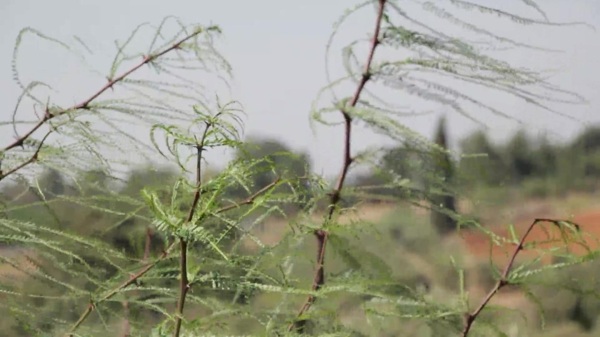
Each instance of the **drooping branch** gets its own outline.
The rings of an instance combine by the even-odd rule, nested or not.
[[[44,143],[51,133],[52,132],[48,132],[40,141],[36,149],[32,155],[25,161],[14,167],[6,172],[2,172],[1,166],[0,169],[0,181],[1,181],[8,176],[20,170],[26,166],[38,160],[39,158],[39,154],[44,144]]]
[[[90,302],[79,318],[71,327],[65,336],[70,337],[74,337],[75,332],[83,323],[95,309],[97,305],[110,299],[122,290],[135,283],[146,274],[160,262],[167,258],[170,252],[175,246],[175,241],[169,245],[157,259],[141,268],[138,272],[130,276],[128,279],[106,293],[97,300],[90,300]]]
[[[340,200],[346,177],[353,160],[351,153],[352,125],[352,116],[344,109],[340,109],[343,118],[345,127],[344,136],[344,148],[342,168],[335,186],[333,190],[330,194],[329,207],[325,222],[326,223],[332,219]],[[385,7],[386,0],[378,0],[378,8],[376,21],[369,52],[361,78],[348,105],[349,109],[355,107],[363,91],[365,86],[371,77],[371,65],[373,61],[376,48],[380,43],[379,35]],[[325,282],[324,273],[324,267],[325,255],[329,233],[326,229],[322,228],[314,231],[317,242],[317,254],[316,268],[311,289],[316,292],[322,287]],[[311,307],[316,302],[316,296],[309,295],[299,311],[293,323],[288,327],[288,331],[296,330],[302,332],[307,321],[301,318]]]
[[[47,108],[43,117],[27,132],[2,149],[0,153],[5,153],[14,148],[22,145],[39,129],[53,119],[72,111],[84,109],[89,109],[89,105],[97,98],[109,89],[113,88],[115,84],[120,82],[144,66],[165,55],[175,50],[180,49],[182,44],[203,32],[201,29],[196,29],[193,33],[189,34],[162,51],[150,55],[144,56],[143,60],[133,67],[112,79],[86,99],[68,108],[51,112]],[[48,135],[42,139],[36,152],[32,158],[18,165],[14,168],[0,175],[0,180],[34,162]]]
[[[475,310],[470,313],[467,313],[464,318],[464,324],[462,332],[462,337],[467,337],[473,324],[483,310],[489,303],[494,296],[504,287],[510,284],[508,277],[512,269],[517,256],[520,252],[524,250],[524,244],[527,238],[535,226],[539,223],[551,223],[560,226],[562,221],[544,218],[536,218],[529,226],[514,249],[510,258],[497,281],[490,291],[487,294]]]

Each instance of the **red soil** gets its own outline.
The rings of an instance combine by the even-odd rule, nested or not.
[[[570,252],[580,255],[588,252],[588,248],[593,250],[600,247],[600,209],[581,213],[569,220],[579,226],[579,232],[563,228],[551,223],[537,223],[530,232],[525,242],[526,248],[519,253],[519,257],[533,258],[539,256],[542,250],[556,248],[560,253]],[[479,230],[463,230],[460,234],[469,253],[478,260],[487,260],[492,252],[493,262],[502,264],[506,263],[514,251],[516,246],[507,226],[499,226],[489,229],[501,238],[505,238],[510,242],[503,242],[499,244],[491,245],[490,235],[486,234]],[[518,241],[534,220],[533,219],[516,221],[514,226]],[[546,256],[542,261],[550,262],[550,256]]]

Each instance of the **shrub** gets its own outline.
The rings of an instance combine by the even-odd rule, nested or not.
[[[395,1],[369,1],[344,14],[336,25],[332,39],[351,14],[373,4],[376,13],[367,46],[353,42],[344,49],[343,60],[347,73],[321,91],[313,106],[312,120],[328,125],[333,112],[343,129],[340,173],[333,184],[292,162],[289,170],[281,170],[272,154],[237,157],[218,173],[206,175],[206,152],[213,149],[242,150],[243,113],[237,101],[223,102],[217,92],[205,92],[230,76],[229,66],[212,43],[221,30],[217,27],[183,26],[179,20],[168,17],[154,30],[142,59],[129,48],[147,26],[140,26],[119,48],[104,85],[75,105],[64,105],[45,96],[42,82],[23,83],[16,59],[12,61],[15,80],[23,90],[12,122],[18,137],[2,148],[0,180],[17,179],[24,188],[23,197],[7,197],[0,222],[0,243],[20,250],[19,254],[0,257],[17,279],[0,281],[2,316],[12,318],[6,327],[14,335],[104,335],[174,336],[214,334],[297,335],[336,335],[351,336],[396,334],[465,336],[503,330],[507,325],[487,307],[492,297],[507,286],[522,286],[531,274],[542,272],[536,264],[514,264],[531,229],[544,223],[561,228],[565,239],[577,240],[577,225],[552,219],[536,219],[522,236],[508,239],[515,246],[510,259],[485,297],[474,308],[467,302],[462,262],[450,254],[431,226],[418,229],[418,220],[400,221],[399,242],[386,240],[390,234],[353,217],[347,196],[360,196],[361,188],[346,189],[349,171],[377,166],[376,155],[381,149],[363,152],[352,149],[357,123],[420,154],[447,153],[446,149],[405,126],[392,102],[381,98],[378,91],[395,90],[468,117],[473,109],[501,116],[506,115],[461,87],[473,85],[521,98],[539,107],[544,100],[535,89],[542,89],[550,100],[580,102],[579,95],[557,88],[538,75],[489,56],[479,43],[470,43],[438,26],[429,26],[416,17],[421,9],[441,20],[512,47],[524,45],[465,22],[434,2],[409,13]],[[433,186],[392,168],[383,187],[401,192],[386,195],[389,201],[428,211],[434,196],[451,185],[442,178]],[[453,10],[469,13],[479,11],[526,24],[563,25],[525,17],[465,1],[453,1]],[[288,228],[274,244],[261,242],[254,228],[278,215]],[[33,36],[74,52],[69,45],[29,28],[18,35],[14,55],[18,58],[22,41]],[[173,172],[134,171],[124,180],[121,168],[143,167],[150,159],[173,166]],[[435,208],[455,217],[460,225],[487,230],[475,221],[461,215],[446,204]],[[148,131],[148,140],[136,139],[125,129],[128,124]],[[301,203],[302,211],[292,217],[282,206]],[[429,252],[423,264],[409,251]],[[249,240],[259,247],[254,254],[243,248]],[[31,104],[41,115],[23,112],[24,104]],[[523,3],[546,17],[532,0]],[[338,90],[348,85],[355,88],[342,96]],[[359,61],[359,49],[367,51],[364,61]],[[390,154],[387,162],[403,164]],[[35,170],[47,168],[39,180]],[[572,263],[596,257],[592,253]],[[394,218],[411,216],[406,210]],[[432,265],[434,272],[420,270]]]

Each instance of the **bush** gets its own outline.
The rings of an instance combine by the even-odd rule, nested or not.
[[[222,102],[219,85],[230,80],[230,66],[214,47],[220,27],[185,26],[178,19],[168,18],[156,26],[141,25],[118,47],[105,84],[71,106],[49,96],[45,82],[24,83],[20,70],[23,41],[35,37],[77,55],[81,40],[72,46],[27,27],[19,34],[14,51],[13,75],[22,92],[11,120],[0,127],[13,127],[16,138],[0,149],[0,180],[17,179],[21,193],[6,197],[0,220],[0,243],[20,251],[0,258],[15,279],[0,278],[0,316],[9,318],[4,331],[11,335],[162,336],[250,334],[272,336],[325,335],[331,336],[398,335],[463,336],[501,331],[515,325],[490,311],[488,300],[508,286],[521,286],[530,274],[537,274],[536,265],[513,263],[525,246],[515,241],[514,255],[488,294],[474,309],[466,301],[463,263],[448,239],[442,241],[433,225],[416,215],[431,208],[466,222],[448,201],[438,205],[436,199],[449,184],[450,175],[425,166],[433,153],[444,153],[437,164],[450,162],[444,143],[435,143],[406,127],[396,104],[379,93],[394,90],[455,113],[470,115],[470,110],[505,115],[464,88],[467,84],[521,98],[538,107],[551,101],[578,101],[579,95],[557,88],[531,72],[492,57],[484,47],[489,42],[523,45],[455,18],[446,8],[430,2],[420,9],[399,7],[395,2],[373,1],[376,12],[371,39],[365,47],[358,40],[346,46],[340,63],[346,72],[322,89],[312,108],[313,121],[328,126],[340,121],[343,129],[340,172],[333,182],[308,170],[307,158],[267,153],[236,157],[218,172],[207,173],[207,150],[242,154],[247,149],[242,139],[243,115],[239,102]],[[382,230],[350,216],[354,203],[365,202],[346,186],[350,172],[360,168],[384,170],[391,179],[376,188],[399,188],[384,198],[399,209]],[[533,172],[528,150],[512,145],[514,158],[508,166],[502,153],[492,155],[491,162],[470,172],[482,173],[485,182],[505,182],[507,172],[521,178]],[[409,148],[423,157],[404,158],[406,148],[383,155],[384,169],[372,158],[386,149],[354,149],[356,124]],[[528,24],[542,23],[515,14],[465,2],[449,4],[456,11],[492,13],[501,18]],[[281,237],[263,243],[254,229],[275,218],[284,219]],[[464,27],[480,37],[472,44],[438,22]],[[413,10],[425,10],[441,19],[425,26]],[[567,222],[547,220],[575,240],[574,226]],[[366,7],[361,4],[345,14],[336,26],[332,39],[351,14]],[[150,135],[145,141],[132,136],[131,125]],[[173,171],[138,169],[146,164],[154,168],[169,164]],[[143,54],[130,48],[142,45],[140,39],[148,39]],[[302,205],[293,218],[286,205]],[[268,141],[262,149],[286,150]],[[258,248],[252,253],[243,245],[250,240]],[[546,17],[533,0],[525,4]],[[418,174],[404,168],[417,164]],[[508,171],[495,172],[495,162]],[[482,137],[479,146],[492,148]],[[485,229],[470,219],[472,228]],[[347,95],[336,92],[351,86]],[[328,120],[332,111],[338,119]]]

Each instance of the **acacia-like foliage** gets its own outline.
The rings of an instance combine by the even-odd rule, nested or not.
[[[267,171],[282,173],[269,158],[237,158],[213,176],[206,174],[206,151],[218,148],[243,150],[243,111],[235,101],[224,103],[208,89],[228,77],[230,68],[211,43],[218,27],[189,27],[170,17],[156,27],[140,26],[120,45],[104,84],[72,107],[53,102],[42,82],[22,83],[18,66],[21,42],[32,34],[78,55],[75,47],[28,28],[22,31],[15,46],[13,68],[15,80],[22,90],[11,120],[0,126],[13,126],[16,139],[1,149],[0,179],[6,184],[0,221],[1,264],[0,277],[0,311],[8,322],[3,328],[14,335],[117,336],[191,336],[228,334],[349,336],[376,335],[436,336],[503,335],[508,326],[487,309],[492,296],[507,286],[521,286],[535,299],[526,282],[536,275],[596,258],[576,223],[537,218],[522,236],[500,237],[471,218],[432,202],[442,195],[458,192],[428,165],[441,156],[450,161],[449,151],[401,123],[406,112],[395,103],[409,95],[447,108],[479,123],[486,120],[481,111],[512,119],[519,117],[491,106],[464,88],[478,88],[510,94],[548,112],[560,114],[551,103],[581,103],[581,96],[558,88],[536,73],[513,66],[486,53],[479,43],[472,43],[418,19],[422,13],[496,43],[536,51],[541,49],[494,33],[462,19],[461,12],[481,12],[526,25],[555,25],[533,0],[522,1],[542,18],[534,19],[468,1],[400,1],[377,0],[364,2],[346,13],[336,25],[327,48],[328,61],[337,32],[356,11],[376,9],[367,47],[356,41],[343,48],[342,59],[346,73],[337,80],[327,68],[330,84],[321,90],[313,106],[312,121],[335,125],[328,113],[336,113],[344,128],[341,169],[332,187],[323,177],[286,172],[259,186],[253,184]],[[469,226],[488,233],[494,244],[514,244],[515,248],[490,291],[473,309],[464,284],[464,270],[458,256],[444,266],[430,258],[454,252],[440,244],[424,258],[390,240],[380,225],[353,219],[350,201],[368,200],[391,202],[407,212],[406,204],[441,212],[461,226]],[[393,170],[384,172],[389,179],[379,186],[347,187],[347,179],[354,167],[365,166],[381,170],[385,158],[378,149],[353,151],[353,131],[357,123],[404,145],[420,158],[421,174],[418,180]],[[517,264],[518,254],[535,245],[525,241],[530,231],[544,221],[558,228],[562,240],[540,254],[561,254],[561,262],[540,267],[539,260]],[[275,243],[259,238],[255,229],[276,216],[285,220]],[[154,30],[145,53],[130,52],[129,47],[146,27]],[[588,249],[584,256],[564,255],[559,248],[566,242],[575,242]],[[145,158],[171,165],[169,170],[139,169]],[[453,283],[440,287],[437,293],[426,291],[436,279],[450,276]],[[150,135],[146,141],[135,138],[131,133],[133,127]],[[289,204],[299,204],[300,212],[292,215],[286,211]],[[138,165],[127,178],[120,170]],[[325,98],[334,98],[334,105],[323,104]],[[39,177],[40,168],[49,169]]]

